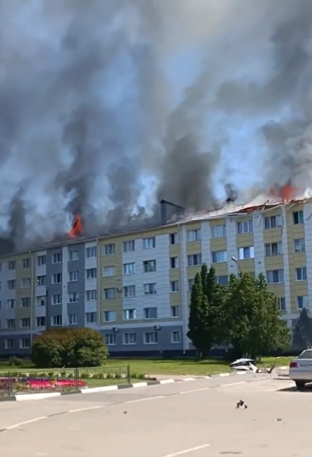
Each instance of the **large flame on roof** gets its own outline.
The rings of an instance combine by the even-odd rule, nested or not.
[[[75,238],[83,233],[83,228],[81,215],[79,214],[75,216],[74,222],[72,228],[69,233],[69,237],[71,238]]]
[[[270,191],[270,197],[280,199],[284,201],[288,201],[294,199],[296,194],[297,189],[292,186],[289,184],[285,184],[284,186],[277,188],[272,188]]]

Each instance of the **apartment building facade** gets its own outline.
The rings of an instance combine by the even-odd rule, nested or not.
[[[303,201],[257,207],[229,207],[221,211],[200,214],[193,218],[147,230],[113,235],[91,240],[76,240],[59,245],[49,246],[43,249],[9,255],[0,259],[0,353],[5,356],[29,353],[32,342],[36,335],[48,328],[64,326],[72,327],[87,326],[101,331],[111,354],[167,353],[183,353],[191,348],[190,342],[186,336],[188,324],[190,290],[196,273],[204,262],[215,266],[218,282],[226,283],[230,274],[237,274],[239,270],[257,275],[263,272],[267,277],[270,289],[276,294],[282,312],[290,327],[294,325],[302,309],[311,310],[312,290],[312,199]]]

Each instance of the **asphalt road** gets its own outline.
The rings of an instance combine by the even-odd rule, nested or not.
[[[177,457],[181,455],[188,457],[204,457],[226,455],[240,455],[248,457],[274,457],[279,454],[285,457],[311,457],[309,423],[312,411],[312,390],[297,392],[289,380],[276,380],[271,376],[259,374],[170,384],[95,394],[65,396],[42,401],[0,403],[0,429],[7,429],[0,433],[0,443],[1,455],[8,457],[120,457]],[[249,408],[236,408],[236,404],[241,398]]]

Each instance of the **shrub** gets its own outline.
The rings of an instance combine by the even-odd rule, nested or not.
[[[24,362],[22,358],[18,358],[18,357],[13,356],[9,358],[8,362],[9,366],[21,366],[25,363]]]
[[[100,366],[107,357],[107,349],[104,343],[102,335],[96,330],[88,328],[70,329],[66,327],[61,329],[55,329],[47,330],[36,338],[32,346],[32,354],[31,361],[38,367],[44,368],[49,367],[65,367]]]

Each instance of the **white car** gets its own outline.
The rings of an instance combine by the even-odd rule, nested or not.
[[[312,383],[312,349],[307,349],[302,352],[298,357],[291,361],[289,368],[289,378],[295,382],[298,389],[302,389],[307,383]]]

